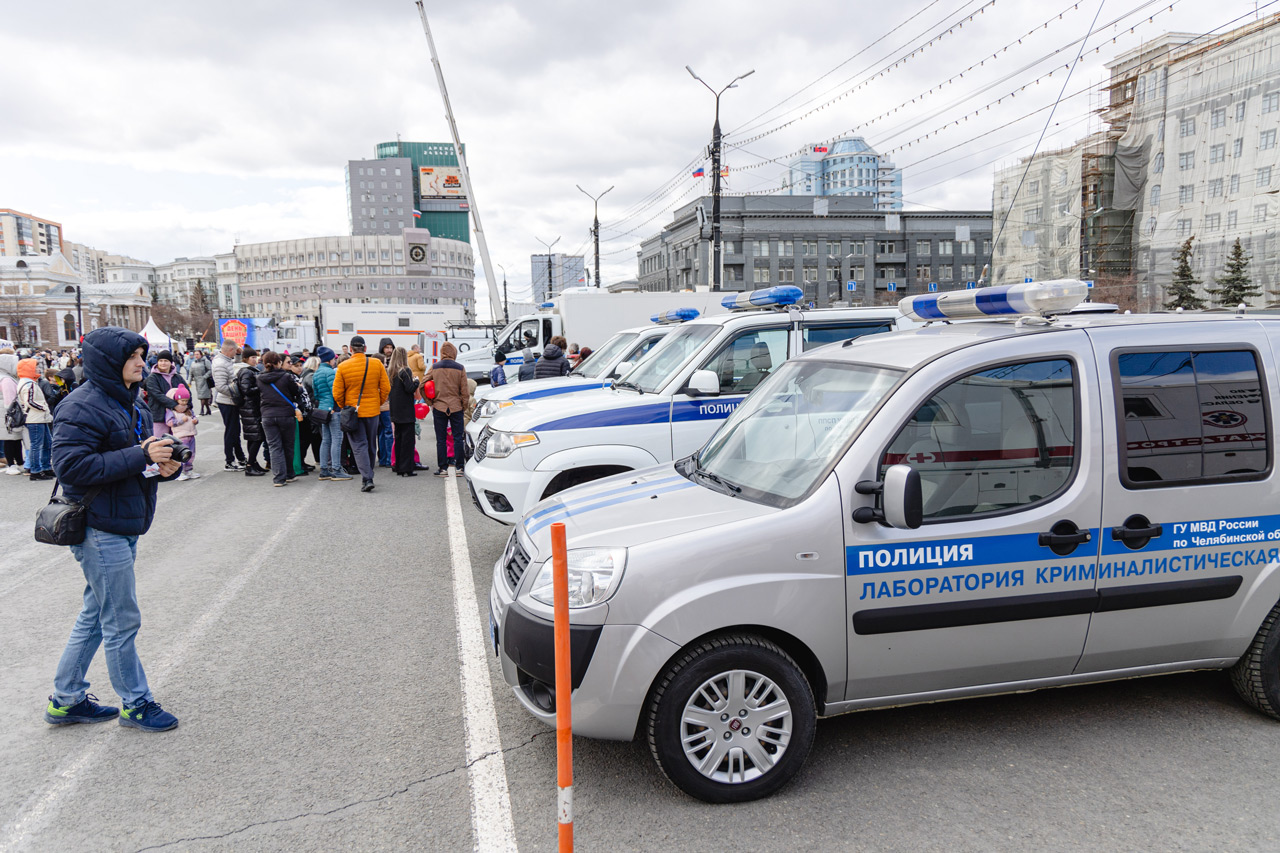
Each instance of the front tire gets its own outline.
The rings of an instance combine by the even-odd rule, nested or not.
[[[1233,685],[1245,702],[1274,719],[1280,719],[1280,603],[1267,616],[1246,652],[1230,671]]]
[[[711,638],[687,648],[660,677],[649,702],[647,729],[650,751],[668,779],[691,796],[712,803],[744,802],[771,795],[797,774],[811,749],[816,727],[815,703],[810,685],[795,661],[776,644],[751,634]]]

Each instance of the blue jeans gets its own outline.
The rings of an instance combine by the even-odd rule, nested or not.
[[[343,435],[341,429],[339,413],[333,412],[327,423],[315,426],[322,432],[320,455],[319,459],[322,469],[335,473],[342,470],[341,460]]]
[[[392,449],[394,438],[394,432],[389,411],[379,413],[377,443],[377,456],[379,465],[385,467],[390,466]]]
[[[29,471],[34,474],[50,470],[51,438],[50,424],[45,423],[28,423],[27,427],[30,443],[30,449],[28,461]]]
[[[71,546],[72,554],[80,564],[86,579],[82,610],[73,627],[55,675],[54,698],[59,705],[68,706],[83,700],[90,686],[86,678],[87,669],[100,644],[104,647],[107,666],[112,686],[127,708],[153,698],[135,647],[135,638],[142,621],[136,596],[134,565],[138,537],[114,534],[88,527],[83,545]]]

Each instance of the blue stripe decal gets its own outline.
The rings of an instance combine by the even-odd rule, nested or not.
[[[848,576],[890,573],[926,571],[934,569],[963,567],[970,568],[1037,561],[1097,561],[1099,529],[1093,527],[1091,542],[1081,546],[1069,557],[1057,557],[1048,547],[1038,545],[1038,533],[1014,534],[967,538],[950,538],[938,540],[868,546],[847,546],[846,551],[846,572]]]
[[[663,424],[669,422],[671,405],[668,401],[656,404],[628,406],[580,414],[547,422],[533,427],[533,431],[576,429],[615,426]]]
[[[672,404],[672,422],[687,422],[705,420],[723,420],[735,410],[745,397],[736,397],[706,400],[677,401]]]
[[[1131,555],[1141,558],[1147,556],[1149,552],[1232,546],[1261,548],[1265,545],[1269,550],[1280,537],[1280,515],[1267,515],[1199,520],[1162,524],[1161,536],[1153,538],[1137,552],[1129,548],[1123,542],[1112,539],[1110,529],[1106,531],[1102,547],[1102,556]]]
[[[528,516],[527,521],[533,521],[565,508],[572,509],[581,504],[634,491],[643,491],[650,487],[685,480],[681,475],[673,474],[665,477],[638,483],[628,483],[627,485],[566,501],[561,500],[549,507],[538,511]]]
[[[942,311],[938,309],[938,297],[919,298],[911,304],[911,310],[916,314],[923,319],[946,319],[947,315]]]
[[[609,382],[601,383],[597,381],[585,381],[571,386],[543,389],[515,395],[509,398],[514,401],[536,399],[591,390],[598,390],[609,385]]]
[[[550,515],[536,522],[525,521],[526,532],[531,536],[555,522],[561,521],[596,510],[650,497],[656,495],[672,492],[694,487],[695,483],[687,480],[683,482],[656,489],[646,489],[640,492],[620,497],[588,504],[575,508],[563,508],[559,514]]]
[[[975,306],[986,315],[1007,315],[1015,312],[1007,299],[1009,287],[990,287],[975,291]]]

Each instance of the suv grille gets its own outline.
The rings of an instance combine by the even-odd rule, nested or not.
[[[474,459],[477,463],[485,458],[487,450],[487,444],[491,434],[491,429],[487,426],[481,430],[474,452]]]
[[[519,541],[517,533],[513,532],[511,546],[507,552],[504,567],[504,573],[510,588],[514,593],[530,562],[529,556],[525,551]]]

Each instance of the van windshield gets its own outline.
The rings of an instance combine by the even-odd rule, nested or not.
[[[671,374],[676,370],[709,339],[723,327],[717,324],[684,325],[668,335],[637,363],[635,367],[617,382],[617,387],[630,388],[646,393],[655,393],[671,379]]]
[[[589,378],[598,378],[604,374],[611,363],[623,352],[631,346],[639,333],[619,333],[609,340],[587,358],[580,367],[572,371],[572,374]]]
[[[747,397],[701,451],[683,464],[680,471],[691,479],[767,504],[787,507],[807,495],[853,435],[905,374],[900,370],[845,363],[802,361],[786,363]]]

